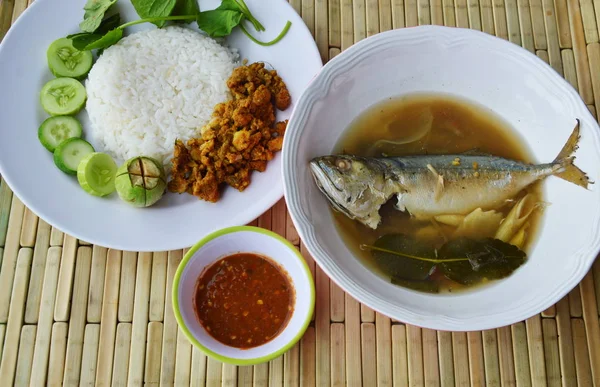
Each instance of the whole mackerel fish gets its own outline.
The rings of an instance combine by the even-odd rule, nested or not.
[[[381,220],[378,209],[393,196],[397,196],[396,208],[401,211],[407,211],[413,216],[420,219],[429,219],[437,215],[454,214],[465,215],[478,208],[485,210],[496,209],[532,183],[548,176],[553,175],[585,188],[591,183],[586,174],[573,164],[575,151],[580,137],[579,119],[577,125],[561,151],[552,163],[533,165],[490,155],[471,155],[467,154],[369,158],[346,155],[330,155],[311,159],[310,166],[316,184],[335,209],[373,229],[377,228]]]

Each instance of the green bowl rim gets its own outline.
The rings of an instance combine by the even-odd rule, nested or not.
[[[177,322],[182,331],[191,343],[202,351],[207,355],[219,361],[235,365],[252,365],[267,362],[283,354],[299,341],[305,332],[311,320],[315,304],[315,288],[314,279],[306,262],[301,254],[294,245],[284,238],[272,231],[257,227],[249,226],[235,226],[222,229],[214,232],[208,235],[195,244],[185,255],[179,265],[175,274],[172,287],[172,307]],[[247,231],[260,233],[274,238],[286,245],[299,259],[310,282],[309,286],[310,290],[309,300],[310,304],[306,319],[297,335],[293,337],[291,341],[278,350],[270,354],[258,358],[244,359],[233,358],[221,355],[209,349],[200,343],[192,334],[184,322],[179,309],[178,292],[181,276],[191,257],[202,247],[209,242],[223,235],[242,231]]]

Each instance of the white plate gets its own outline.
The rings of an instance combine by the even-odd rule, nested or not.
[[[201,201],[187,194],[181,195],[167,193],[157,205],[144,209],[131,208],[114,194],[109,198],[96,198],[85,193],[79,186],[76,178],[66,175],[55,167],[51,154],[40,145],[37,136],[37,128],[47,116],[39,105],[39,93],[43,85],[52,78],[47,66],[46,49],[56,39],[77,32],[83,13],[84,0],[36,0],[13,25],[0,46],[0,162],[0,173],[19,198],[34,212],[50,224],[82,240],[112,248],[139,251],[163,251],[191,246],[209,232],[225,227],[245,224],[253,220],[282,198],[281,159],[280,153],[269,163],[266,173],[252,173],[252,184],[242,193],[227,187],[219,203],[213,204]],[[292,105],[284,112],[278,112],[277,120],[289,118],[295,103],[306,86],[322,67],[322,61],[310,32],[292,7],[285,0],[246,0],[254,16],[267,28],[262,34],[251,31],[259,40],[268,41],[278,35],[287,19],[293,23],[286,37],[274,46],[264,47],[251,42],[238,28],[228,38],[229,45],[239,49],[240,55],[251,62],[264,61],[273,66],[286,82],[292,97]],[[123,21],[139,20],[129,0],[119,0],[118,4]],[[216,0],[203,0],[200,5],[202,10],[213,9],[221,2]],[[129,28],[127,33],[155,27],[148,23]]]
[[[488,329],[521,321],[551,306],[578,284],[589,269],[600,247],[600,129],[576,91],[542,60],[512,43],[476,31],[429,26],[391,31],[363,40],[328,63],[303,94],[292,117],[284,143],[284,191],[289,210],[302,239],[317,262],[332,279],[355,298],[376,310],[401,321],[433,329],[462,331]],[[430,295],[395,286],[366,268],[349,250],[334,227],[328,203],[315,185],[308,168],[308,161],[313,157],[329,154],[349,123],[368,107],[389,97],[426,91],[449,93],[466,98],[494,111],[510,124],[527,144],[538,162],[552,161],[571,134],[577,118],[581,119],[581,139],[576,162],[596,183],[587,190],[554,177],[547,178],[543,184],[546,199],[552,204],[545,209],[540,234],[527,262],[509,277],[484,287],[457,294]]]

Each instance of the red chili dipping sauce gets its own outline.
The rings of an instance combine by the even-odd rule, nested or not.
[[[253,253],[238,253],[221,259],[204,270],[197,280],[194,303],[195,313],[202,326],[219,342],[237,348],[252,348],[268,342],[280,333],[286,326],[292,314],[295,298],[295,293],[287,274],[268,258]]]

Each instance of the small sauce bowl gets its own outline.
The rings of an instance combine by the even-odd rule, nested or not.
[[[270,231],[261,228],[246,226],[226,228],[215,232],[202,239],[187,252],[180,263],[175,275],[172,288],[172,306],[178,325],[191,343],[207,355],[219,361],[236,365],[249,365],[267,362],[281,355],[297,343],[307,329],[314,310],[315,300],[315,291],[314,282],[308,266],[296,247],[280,236]],[[286,326],[271,340],[259,346],[246,349],[237,348],[223,344],[211,336],[199,321],[194,309],[196,287],[197,281],[206,268],[223,258],[238,253],[250,253],[264,256],[278,265],[287,276],[294,290],[293,309]]]

